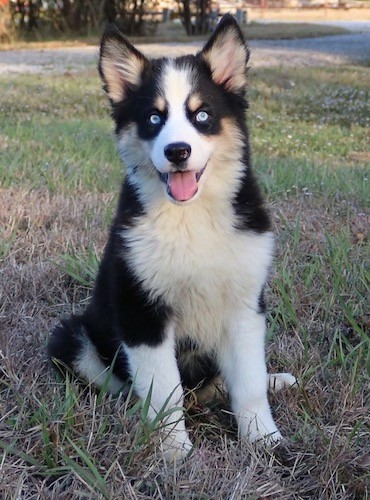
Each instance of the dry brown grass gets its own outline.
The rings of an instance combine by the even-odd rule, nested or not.
[[[51,195],[46,191],[28,191],[9,189],[0,191],[1,223],[6,238],[12,240],[12,250],[1,269],[2,294],[0,314],[2,321],[0,341],[0,442],[7,443],[0,465],[0,498],[40,498],[148,498],[202,499],[221,498],[321,498],[334,499],[367,498],[369,487],[370,416],[368,409],[368,388],[351,379],[343,366],[324,362],[332,339],[330,329],[338,327],[332,317],[325,338],[321,328],[322,318],[314,315],[312,299],[304,300],[308,290],[302,286],[301,303],[296,312],[299,321],[305,324],[310,321],[310,347],[306,349],[298,326],[293,324],[285,331],[281,328],[269,345],[270,365],[273,369],[294,371],[301,380],[301,387],[294,391],[284,391],[271,399],[281,431],[294,440],[275,451],[259,450],[238,441],[229,414],[219,407],[211,410],[188,400],[188,425],[197,450],[185,463],[172,467],[154,452],[155,434],[146,442],[140,442],[140,429],[144,428],[138,412],[130,412],[134,402],[99,394],[76,383],[66,384],[57,381],[46,363],[45,346],[47,334],[57,317],[79,307],[87,295],[87,290],[55,266],[54,259],[76,248],[83,254],[93,242],[100,254],[105,238],[104,212],[111,195],[82,193],[71,196]],[[288,254],[292,272],[299,272],[299,255],[320,253],[326,244],[323,226],[333,234],[341,230],[343,223],[332,208],[324,209],[304,197],[296,200],[276,202],[273,207],[276,229],[280,235],[279,260]],[[344,221],[353,229],[353,239],[369,223],[351,206]],[[289,253],[285,247],[296,222],[296,213],[304,214],[299,245]],[[90,469],[73,446],[72,441],[87,453],[103,480],[103,486],[97,486],[95,479],[85,472]],[[271,303],[277,302],[275,286],[270,291]],[[318,282],[311,293],[320,295]],[[51,466],[64,468],[51,473]],[[355,344],[354,332],[347,334]],[[27,463],[31,456],[35,464]]]
[[[0,213],[0,223],[2,227],[2,236],[5,241],[12,241],[12,251],[6,262],[28,263],[48,259],[66,252],[73,251],[76,247],[82,252],[91,242],[91,231],[94,236],[95,243],[100,249],[106,238],[106,233],[103,228],[106,208],[112,200],[112,194],[102,193],[75,192],[72,197],[67,197],[63,194],[52,194],[47,190],[28,190],[0,189],[0,205],[2,209]],[[82,229],[76,235],[76,228]]]

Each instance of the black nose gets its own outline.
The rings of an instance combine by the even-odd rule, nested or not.
[[[168,145],[164,148],[164,153],[166,157],[170,162],[174,164],[179,165],[184,162],[188,159],[191,153],[191,147],[189,144],[182,142],[176,142]]]

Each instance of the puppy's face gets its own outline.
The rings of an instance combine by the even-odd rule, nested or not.
[[[163,187],[163,192],[173,203],[184,204],[195,200],[200,194],[209,174],[209,166],[220,136],[225,118],[233,115],[236,95],[243,100],[246,84],[246,64],[248,53],[236,22],[229,18],[223,20],[201,53],[195,56],[188,56],[175,59],[162,59],[149,61],[139,52],[114,28],[108,29],[102,40],[99,69],[112,105],[120,151],[129,171],[142,168],[154,172]]]

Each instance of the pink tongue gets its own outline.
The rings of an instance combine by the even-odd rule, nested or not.
[[[183,172],[169,173],[168,178],[167,185],[170,193],[173,198],[178,201],[185,201],[190,199],[194,196],[197,190],[196,172],[190,171]]]

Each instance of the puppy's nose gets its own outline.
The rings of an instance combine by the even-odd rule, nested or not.
[[[179,165],[184,162],[188,159],[191,153],[191,146],[184,142],[174,142],[176,143],[171,143],[167,145],[164,149],[164,153],[167,159],[172,163],[176,165]]]

